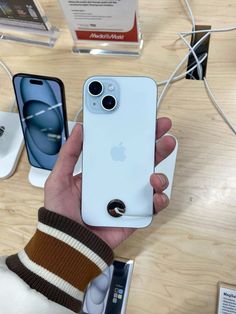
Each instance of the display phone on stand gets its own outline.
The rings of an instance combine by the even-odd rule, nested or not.
[[[85,223],[92,226],[144,228],[151,223],[153,215],[153,189],[150,183],[150,176],[154,171],[155,141],[157,105],[157,86],[154,80],[147,77],[92,77],[87,80],[84,85],[83,116],[84,135],[83,152],[82,202],[82,217]]]
[[[64,86],[61,80],[57,78],[42,76],[27,74],[18,74],[13,77],[13,82],[20,119],[25,141],[27,153],[30,164],[34,167],[48,170],[52,170],[57,160],[59,152],[62,146],[68,138],[68,129],[65,97]]]

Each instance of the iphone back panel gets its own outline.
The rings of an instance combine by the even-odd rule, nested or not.
[[[150,183],[150,177],[154,170],[155,141],[157,102],[157,86],[154,80],[147,77],[101,77],[91,77],[85,82],[84,89],[83,115],[84,132],[83,155],[82,194],[82,218],[85,223],[92,226],[144,228],[151,223],[153,214],[153,189]]]

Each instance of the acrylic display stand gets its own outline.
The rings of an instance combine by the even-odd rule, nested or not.
[[[3,40],[12,41],[22,43],[30,44],[48,47],[50,48],[54,47],[55,43],[56,42],[59,35],[59,30],[55,27],[51,27],[51,29],[47,31],[25,30],[24,32],[21,28],[17,29],[13,27],[6,27],[6,25],[4,25],[0,24],[0,39]]]
[[[143,38],[140,27],[139,28],[139,33],[138,35],[139,39],[137,43],[127,42],[122,42],[100,41],[91,40],[89,41],[84,40],[74,39],[74,44],[73,49],[72,49],[74,53],[83,54],[97,55],[112,56],[131,56],[137,57],[141,55],[141,53],[143,46]]]
[[[74,53],[96,55],[140,56],[143,45],[143,39],[140,26],[138,14],[138,0],[126,1],[123,0],[111,2],[110,6],[104,1],[81,1],[73,2],[66,0],[59,0],[60,3],[74,42],[73,49],[72,49]]]
[[[0,179],[5,179],[11,176],[14,172],[18,163],[20,156],[24,146],[24,140],[22,131],[20,123],[19,114],[11,112],[4,112],[0,111],[0,126],[1,130],[0,137]]]
[[[38,29],[34,25],[30,26],[30,22],[24,21],[26,22],[22,23],[15,17],[9,18],[9,22],[5,19],[0,19],[0,40],[4,40],[17,42],[22,43],[37,45],[48,47],[53,47],[58,38],[59,34],[59,29],[58,29],[50,24],[48,19],[40,5],[36,0],[32,3],[34,4],[40,17],[40,21],[45,29]]]

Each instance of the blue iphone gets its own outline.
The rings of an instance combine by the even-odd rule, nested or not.
[[[57,78],[27,74],[18,74],[13,77],[13,83],[23,132],[25,141],[28,158],[31,165],[35,167],[48,170],[52,170],[57,160],[59,152],[62,146],[68,138],[68,132],[66,108],[64,86],[61,80]]]

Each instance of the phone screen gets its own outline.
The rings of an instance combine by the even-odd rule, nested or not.
[[[43,169],[52,170],[57,160],[60,149],[65,142],[68,136],[67,125],[66,112],[64,100],[64,90],[62,82],[59,80],[34,76],[20,75],[16,75],[13,80],[17,103],[28,156],[29,161],[32,166]]]

